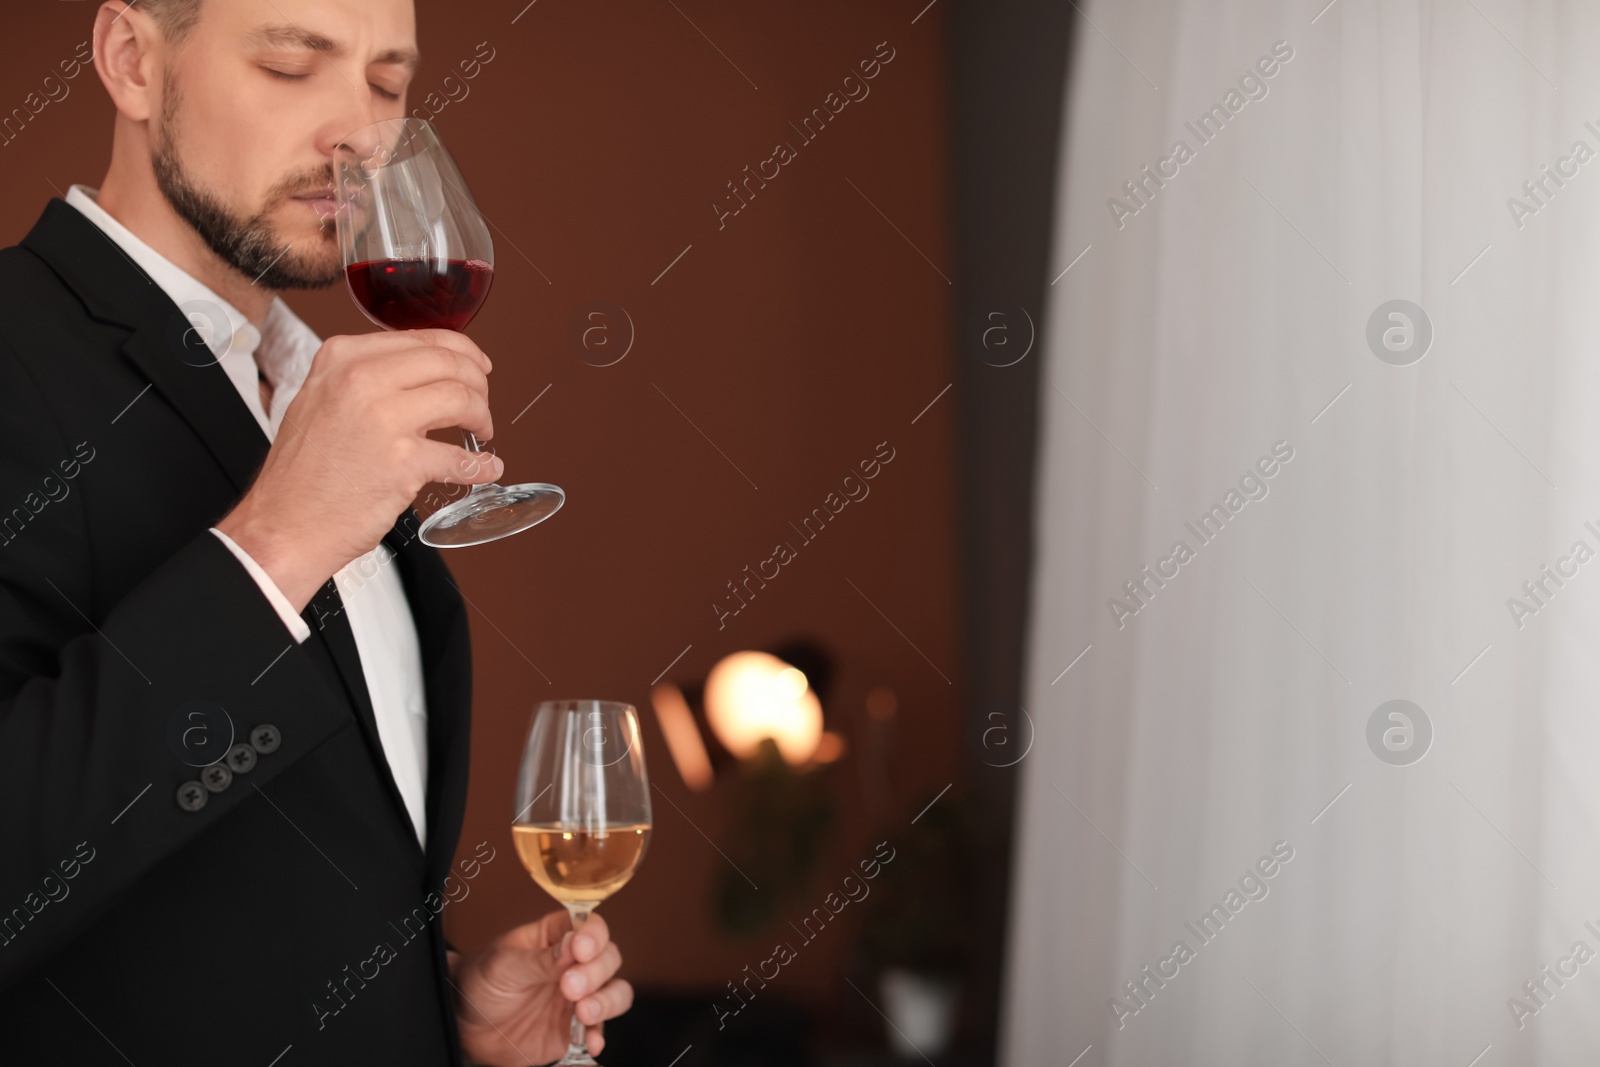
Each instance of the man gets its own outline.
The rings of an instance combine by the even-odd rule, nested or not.
[[[437,915],[489,863],[513,862],[503,841],[484,842],[453,866],[466,793],[470,675],[466,612],[438,554],[417,541],[410,503],[428,482],[481,483],[498,477],[501,463],[428,438],[427,430],[459,425],[489,439],[488,358],[470,339],[447,331],[389,332],[318,340],[275,293],[335,283],[342,263],[328,214],[332,151],[346,132],[401,114],[417,57],[411,0],[112,0],[97,11],[93,62],[117,109],[111,166],[102,184],[52,201],[21,245],[0,252],[0,1060],[19,1063],[126,1064],[521,1064],[559,1057],[575,1009],[591,1054],[601,1050],[600,1022],[627,1009],[632,995],[602,919],[592,918],[575,938],[563,912],[511,931],[469,959],[445,945]]]

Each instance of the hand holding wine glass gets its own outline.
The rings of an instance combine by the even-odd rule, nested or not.
[[[575,1015],[583,1027],[585,1052],[599,1056],[604,1044],[600,1023],[625,1012],[632,1005],[633,991],[628,981],[616,977],[622,957],[601,916],[592,914],[581,934],[574,935],[568,913],[558,909],[533,922],[510,930],[470,958],[451,961],[452,981],[459,991],[456,998],[458,1028],[469,1062],[495,1067],[524,1067],[529,1063],[551,1063],[569,1049],[572,1038],[571,1018]]]
[[[305,382],[285,413],[283,423],[252,486],[217,527],[238,544],[267,572],[298,612],[330,575],[377,544],[408,504],[428,482],[490,483],[502,470],[496,457],[426,438],[426,431],[460,424],[487,438],[494,434],[486,388],[491,362],[478,346],[462,334],[442,329],[327,337],[317,353]]]
[[[493,247],[486,223],[467,190],[465,182],[431,123],[413,117],[382,121],[349,133],[334,151],[335,217],[349,291],[364,315],[384,329],[400,331],[434,328],[463,331],[487,298],[493,275]],[[566,496],[558,486],[538,482],[513,485],[479,484],[462,499],[451,502],[428,517],[419,529],[422,541],[437,547],[466,547],[509,536],[541,522],[561,507]],[[472,427],[464,425],[466,449],[474,453],[482,449]]]

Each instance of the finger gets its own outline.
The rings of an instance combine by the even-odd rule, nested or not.
[[[575,934],[573,941],[573,955],[580,962],[586,962],[593,959],[610,941],[609,927],[601,916],[595,913],[590,915],[581,928]]]
[[[472,432],[483,442],[493,438],[493,424],[487,398],[459,381],[449,380],[404,391],[395,400],[394,416],[406,431],[419,432],[457,426]]]
[[[391,388],[404,390],[443,380],[459,380],[486,394],[488,387],[487,375],[482,366],[467,356],[448,348],[436,347],[421,347],[402,350],[368,365],[370,369],[380,372],[383,383]]]
[[[492,370],[492,363],[486,353],[473,341],[464,334],[449,329],[424,329],[404,332],[417,342],[428,345],[450,348],[472,359],[480,364],[486,373]]]
[[[498,457],[486,452],[473,452],[464,448],[430,440],[422,441],[424,451],[420,470],[424,480],[449,484],[482,484],[496,481],[503,472],[503,463]]]
[[[578,963],[569,968],[561,979],[561,990],[566,997],[573,1000],[602,988],[620,968],[621,960],[620,951],[614,943],[608,943],[597,958],[587,963]]]
[[[562,908],[548,913],[535,921],[523,924],[506,931],[496,941],[498,945],[534,951],[539,951],[558,946],[570,927],[569,913]]]
[[[630,983],[622,979],[616,979],[600,989],[600,991],[577,1002],[576,1009],[580,1021],[588,1025],[593,1025],[622,1014],[631,1007],[633,1000],[633,990]]]
[[[469,338],[455,331],[439,329],[383,331],[366,334],[340,336],[338,346],[346,351],[349,357],[365,359],[389,356],[397,352],[419,347],[441,347],[456,351],[476,363],[487,373],[492,369],[492,363],[484,352]],[[328,343],[331,338],[324,341],[324,348]]]
[[[591,1057],[598,1056],[604,1048],[605,1040],[599,1027],[591,1027],[586,1032],[586,1045]]]
[[[547,914],[539,920],[521,925],[505,932],[497,939],[489,951],[479,957],[485,975],[497,988],[505,990],[521,990],[533,985],[542,985],[557,979],[564,968],[572,963],[567,944],[569,920],[565,910]],[[480,459],[484,454],[467,454]]]

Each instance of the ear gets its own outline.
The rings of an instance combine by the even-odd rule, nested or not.
[[[93,35],[95,68],[112,101],[121,115],[136,122],[147,121],[159,108],[160,94],[163,90],[160,68],[164,41],[160,30],[146,13],[120,0],[108,0],[97,12]]]

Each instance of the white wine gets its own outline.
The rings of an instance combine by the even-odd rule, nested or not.
[[[645,854],[650,832],[649,825],[618,826],[595,830],[544,825],[513,825],[514,845],[523,864],[541,887],[565,905],[596,906],[627,883]]]
[[[593,910],[631,880],[647,849],[652,821],[649,787],[636,708],[613,701],[584,699],[540,702],[529,729],[517,789],[512,839],[518,856],[536,883],[568,910],[573,932],[583,929]],[[595,1061],[587,1052],[588,1029],[573,1010],[568,1023],[568,1048],[558,1067],[594,1067]]]

